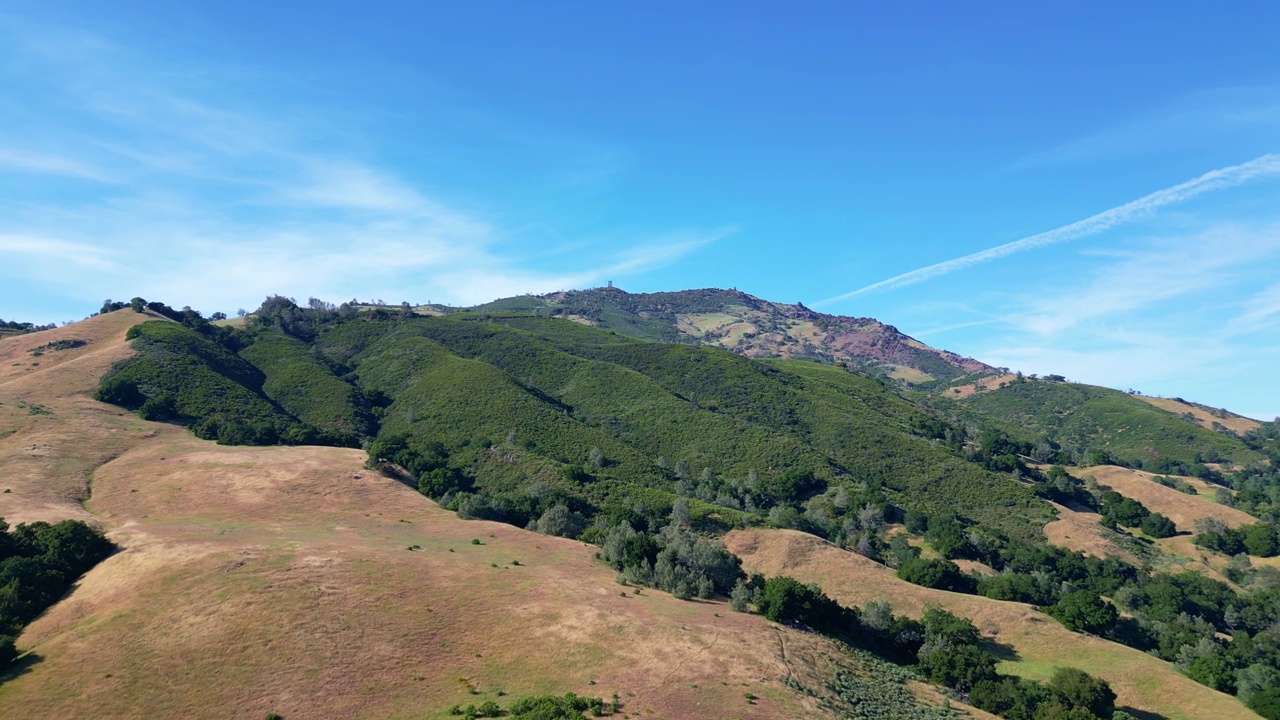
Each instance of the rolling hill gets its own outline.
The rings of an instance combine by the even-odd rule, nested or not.
[[[0,496],[0,513],[13,523],[74,516],[102,526],[121,550],[87,574],[68,597],[27,628],[18,645],[28,653],[0,684],[0,714],[7,718],[180,716],[215,717],[448,717],[447,707],[549,693],[620,698],[621,711],[633,715],[767,718],[836,717],[854,712],[827,684],[834,675],[875,689],[901,717],[927,717],[938,696],[919,684],[904,685],[898,670],[865,655],[853,655],[825,638],[729,611],[722,602],[681,602],[664,593],[621,588],[590,545],[490,522],[464,520],[397,481],[366,469],[361,450],[318,446],[231,447],[200,439],[176,425],[148,421],[90,398],[104,373],[136,357],[125,337],[128,328],[155,318],[122,310],[45,333],[0,340],[0,466],[8,492]],[[32,357],[31,348],[66,338],[83,341],[78,348]]]
[[[88,573],[71,595],[25,629],[18,646],[29,654],[0,683],[0,705],[28,715],[205,715],[210,708],[293,717],[445,717],[449,707],[548,694],[617,695],[623,713],[710,717],[941,717],[939,689],[1015,719],[1019,701],[1047,709],[1073,707],[1054,669],[1073,666],[1111,683],[1127,713],[1174,718],[1251,716],[1231,692],[1254,693],[1274,663],[1278,592],[1264,563],[1246,572],[1205,556],[1183,535],[1150,542],[1096,514],[1101,500],[1135,497],[1183,533],[1202,516],[1241,526],[1269,512],[1274,431],[1266,424],[1239,434],[1108,389],[1005,375],[903,339],[881,342],[893,328],[714,290],[636,296],[609,289],[507,300],[473,309],[329,306],[274,297],[241,323],[209,323],[196,312],[141,302],[67,327],[0,340],[0,471],[11,486],[0,497],[0,514],[13,522],[78,518],[104,528],[122,550]],[[910,617],[936,604],[974,622],[986,639],[978,649],[937,642],[932,624],[884,643],[873,602],[887,599]],[[788,579],[793,576],[849,606],[838,626],[779,611]],[[965,652],[996,655],[1001,673],[974,685],[935,664],[979,662]],[[1200,475],[1153,482],[1150,474],[1106,464],[1067,471],[1049,465],[1092,462]],[[1071,620],[1081,601],[1112,613],[1111,620]]]

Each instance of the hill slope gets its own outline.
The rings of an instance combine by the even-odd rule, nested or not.
[[[1052,443],[1070,458],[1078,458],[1081,464],[1119,462],[1155,472],[1183,474],[1203,471],[1203,464],[1219,462],[1245,464],[1259,460],[1261,456],[1234,437],[1204,428],[1198,423],[1117,390],[1074,383],[1042,381],[1012,382],[994,390],[971,395],[959,402],[981,422],[994,426],[1014,437],[1043,445]]]
[[[1006,647],[1002,671],[1029,678],[1044,679],[1057,667],[1080,667],[1107,680],[1118,695],[1117,705],[1157,712],[1170,719],[1193,718],[1216,719],[1257,717],[1232,696],[1206,688],[1178,673],[1172,666],[1135,649],[1071,632],[1028,605],[923,588],[899,580],[891,570],[858,555],[837,548],[812,536],[785,530],[749,530],[730,533],[725,540],[750,571],[774,575],[791,575],[804,582],[818,583],[829,595],[850,605],[885,599],[907,615],[919,615],[927,606],[937,605],[972,620],[988,639]]]
[[[27,628],[18,645],[32,654],[0,684],[0,714],[7,718],[80,717],[252,717],[275,711],[287,717],[444,717],[447,706],[550,692],[606,696],[618,692],[625,712],[670,717],[835,717],[842,702],[823,687],[838,669],[868,679],[877,671],[822,638],[730,612],[720,603],[682,602],[658,591],[621,595],[612,570],[595,559],[592,547],[495,523],[462,520],[407,487],[363,468],[364,452],[336,447],[224,447],[89,399],[100,375],[130,355],[125,329],[148,318],[125,310],[39,335],[0,340],[0,356],[8,360],[0,377],[0,471],[15,487],[0,497],[0,513],[13,522],[61,516],[84,516],[103,525],[122,550],[86,575],[72,594]],[[87,344],[65,355],[23,363],[28,346],[73,337]]]
[[[229,339],[239,355],[205,350],[213,342],[194,329],[167,322],[144,323],[135,331],[140,354],[105,377],[101,397],[146,410],[171,397],[167,418],[190,425],[197,435],[235,444],[322,441],[349,445],[347,437],[326,430],[345,418],[377,417],[374,453],[407,469],[429,494],[475,515],[526,526],[559,502],[588,517],[640,504],[650,518],[665,518],[678,493],[693,498],[695,515],[724,526],[745,523],[777,509],[792,508],[838,483],[889,494],[896,504],[934,514],[956,513],[1023,537],[1036,536],[1049,510],[1012,477],[987,471],[919,434],[933,416],[875,380],[833,366],[747,359],[715,348],[641,341],[564,320],[491,313],[439,317],[325,318],[292,326],[286,317],[262,317],[254,327]]]

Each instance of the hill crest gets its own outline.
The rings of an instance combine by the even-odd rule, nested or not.
[[[613,286],[508,298],[472,308],[477,311],[520,310],[562,317],[634,337],[671,342],[687,342],[720,347],[748,357],[773,357],[811,359],[860,365],[913,384],[952,379],[968,374],[994,372],[995,368],[974,359],[929,346],[874,318],[831,315],[815,311],[800,303],[790,304],[768,301],[735,289],[708,288],[656,293],[630,293]]]

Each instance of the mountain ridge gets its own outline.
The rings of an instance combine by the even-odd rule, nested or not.
[[[720,347],[748,357],[779,357],[849,363],[880,371],[913,385],[952,380],[970,374],[996,372],[996,367],[946,350],[934,348],[874,318],[824,314],[806,307],[803,303],[787,304],[766,300],[735,289],[706,288],[654,293],[630,293],[613,286],[506,298],[467,309],[476,312],[501,311],[525,311],[562,317],[634,337],[671,342],[689,342]]]

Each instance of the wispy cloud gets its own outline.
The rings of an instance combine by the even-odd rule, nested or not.
[[[111,253],[96,245],[66,241],[55,238],[27,235],[0,233],[0,255],[9,256],[13,262],[19,257],[25,257],[28,261],[49,263],[61,268],[77,266],[97,270],[108,270],[117,267],[110,257]]]
[[[1243,303],[1243,312],[1231,319],[1227,326],[1227,332],[1233,335],[1253,333],[1272,328],[1280,323],[1280,283],[1273,284],[1254,295]]]
[[[1273,139],[1276,129],[1280,127],[1280,86],[1253,86],[1216,88],[1189,93],[1110,126],[1057,146],[1028,155],[1002,169],[1007,172],[1050,166],[1062,166],[1086,162],[1132,161],[1135,155],[1147,153],[1187,152],[1196,148],[1210,146],[1224,139],[1266,141]]]
[[[1202,300],[1200,306],[1229,298],[1233,287],[1255,275],[1259,269],[1280,261],[1280,225],[1251,225],[1223,222],[1195,233],[1149,240],[1135,248],[1111,251],[1108,256],[1113,259],[1110,263],[1095,267],[1079,282],[1056,283],[1052,289],[1038,288],[1035,293],[1016,302],[1019,310],[1005,317],[1007,323],[1038,335],[1050,335],[1063,332],[1090,321],[1115,316],[1130,316],[1137,311],[1169,304],[1173,300],[1194,295]]]
[[[892,290],[912,285],[1014,254],[1099,234],[1115,227],[1149,215],[1157,209],[1183,202],[1212,191],[1240,185],[1258,178],[1280,174],[1280,154],[1267,154],[1245,163],[1208,172],[1196,178],[1156,192],[1065,226],[975,253],[921,268],[815,303],[819,306],[831,304],[869,293]]]
[[[269,293],[339,299],[352,297],[473,304],[506,295],[580,287],[673,264],[734,231],[730,229],[637,228],[606,237],[567,237],[543,220],[513,219],[502,198],[442,194],[450,179],[433,167],[402,167],[379,159],[376,146],[356,128],[341,125],[341,110],[276,103],[268,107],[252,98],[274,95],[269,74],[156,57],[85,31],[18,25],[0,18],[0,92],[15,87],[47,104],[46,111],[0,118],[0,134],[14,147],[57,147],[58,153],[0,148],[0,171],[51,174],[98,181],[95,186],[73,194],[37,190],[21,199],[0,197],[0,284],[7,278],[59,289],[55,292],[93,301],[132,294],[212,310],[253,305]],[[618,170],[622,152],[556,138],[548,143],[550,184],[592,185]],[[551,258],[526,233],[557,236],[574,251]],[[39,118],[54,115],[52,108],[73,108],[57,117],[62,126],[48,131]]]
[[[92,167],[88,164],[75,159],[58,155],[11,148],[0,148],[0,171],[8,170],[29,173],[57,175],[99,182],[111,182],[106,174]]]

